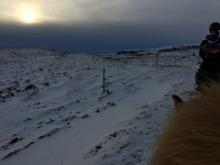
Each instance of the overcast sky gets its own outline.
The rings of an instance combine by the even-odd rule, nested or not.
[[[40,48],[45,48],[77,52],[110,52],[125,49],[133,49],[164,46],[169,45],[174,45],[194,43],[198,44],[207,32],[209,24],[214,21],[220,21],[220,12],[219,8],[220,4],[220,0],[212,0],[208,1],[202,0],[0,0],[0,48],[7,48],[20,47],[25,48],[29,47]]]

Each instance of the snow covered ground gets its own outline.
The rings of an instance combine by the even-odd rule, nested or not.
[[[194,90],[194,77],[199,60],[196,48],[179,49],[162,49],[143,51],[134,54],[106,55],[99,56],[80,54],[63,54],[51,51],[36,49],[0,49],[0,165],[22,165],[27,164],[38,165],[146,165],[151,156],[158,133],[165,120],[174,109],[171,97],[174,93],[187,98],[185,92]],[[106,84],[108,92],[102,93],[103,66],[106,68]]]

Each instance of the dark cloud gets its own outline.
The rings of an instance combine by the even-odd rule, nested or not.
[[[184,27],[180,28],[174,25],[172,26],[161,26],[157,27],[138,24],[103,23],[103,24],[88,25],[68,26],[69,27],[63,26],[52,25],[32,27],[24,26],[6,26],[1,28],[0,35],[1,36],[0,45],[1,48],[8,47],[24,47],[48,48],[61,50],[74,51],[97,52],[116,51],[122,49],[130,49],[141,48],[154,47],[166,45],[188,43],[197,43],[201,37],[202,33],[193,28],[189,27],[188,28]],[[179,30],[172,30],[177,28]]]

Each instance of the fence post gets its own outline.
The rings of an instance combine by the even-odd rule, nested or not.
[[[157,53],[156,56],[156,66],[160,65],[159,64],[159,53]]]
[[[174,65],[175,66],[176,66],[177,58],[175,56]]]
[[[102,84],[103,89],[103,93],[107,92],[106,91],[106,80],[105,76],[106,70],[104,66],[103,69],[103,86]]]

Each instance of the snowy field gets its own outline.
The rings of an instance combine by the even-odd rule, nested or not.
[[[33,49],[0,49],[0,165],[7,165],[127,165],[145,165],[149,162],[159,130],[168,116],[173,112],[174,108],[171,98],[172,94],[180,94],[184,99],[188,97],[186,93],[195,89],[194,77],[199,61],[197,48],[173,49],[161,48],[126,54],[126,52],[116,55],[105,55],[63,54],[52,51]],[[106,69],[106,92],[102,93],[103,68]]]

